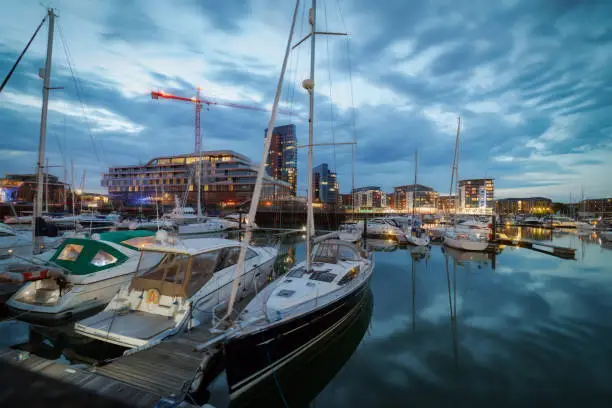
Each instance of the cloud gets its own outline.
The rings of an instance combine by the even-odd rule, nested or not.
[[[458,115],[463,119],[459,177],[494,176],[499,194],[524,191],[566,200],[568,190],[578,191],[582,185],[590,195],[610,194],[610,182],[602,176],[610,168],[604,157],[612,155],[612,89],[609,85],[612,37],[604,16],[612,14],[612,4],[510,0],[501,4],[483,1],[450,3],[440,0],[410,4],[397,0],[380,3],[360,0],[319,4],[318,28],[325,31],[347,31],[349,37],[317,37],[315,136],[319,142],[357,139],[357,180],[360,185],[379,184],[386,190],[410,182],[413,152],[418,148],[422,181],[443,192],[448,188]],[[289,27],[293,4],[270,0],[211,3],[188,0],[174,2],[133,0],[122,2],[114,1],[95,4],[58,1],[58,27],[54,52],[53,85],[66,88],[52,94],[48,153],[53,157],[77,157],[97,175],[108,165],[131,164],[161,155],[182,153],[193,150],[193,108],[187,104],[150,100],[150,90],[159,89],[191,97],[199,85],[208,99],[264,108],[271,107]],[[1,149],[23,155],[20,161],[9,155],[0,164],[0,171],[20,172],[34,166],[24,158],[36,149],[40,85],[36,70],[43,65],[46,39],[42,30],[0,98],[0,123]],[[201,115],[205,148],[232,148],[257,160],[261,153],[263,133],[269,118],[265,112],[213,107]],[[7,72],[44,13],[44,9],[25,2],[11,4],[0,17],[0,72]],[[296,122],[300,141],[307,136],[307,96],[300,84],[309,74],[309,48],[307,42],[291,54],[281,105],[297,115],[279,115],[278,123]],[[350,190],[352,156],[348,147],[317,149],[314,160],[330,162],[338,172],[342,192]],[[75,92],[65,52],[66,47],[80,80],[86,120]],[[295,39],[303,38],[308,29],[303,7],[300,11]],[[301,189],[306,188],[305,155],[300,155],[298,178]],[[100,190],[99,181],[92,177],[87,188]],[[95,140],[88,139],[88,124]]]

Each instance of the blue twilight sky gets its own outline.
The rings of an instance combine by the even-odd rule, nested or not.
[[[381,1],[318,0],[318,29],[349,32],[350,37],[317,37],[316,142],[357,140],[356,185],[379,185],[389,192],[393,186],[412,183],[415,148],[419,151],[419,182],[448,194],[457,116],[462,116],[460,178],[495,177],[497,197],[542,195],[565,201],[583,189],[586,197],[612,196],[612,26],[612,2],[556,0],[389,0]],[[294,5],[291,0],[147,0],[45,0],[59,15],[55,38],[52,85],[65,87],[51,92],[47,152],[51,165],[74,162],[76,180],[86,169],[88,190],[101,191],[100,174],[107,166],[142,163],[156,156],[193,151],[193,108],[186,103],[150,100],[149,91],[159,89],[191,97],[198,85],[209,98],[258,107],[271,107]],[[0,173],[34,171],[40,119],[41,83],[36,74],[43,65],[47,32],[46,26],[39,34],[0,98]],[[259,161],[269,114],[256,111],[215,107],[201,113],[204,149],[230,148]],[[0,16],[0,79],[4,77],[46,12],[38,0],[5,1]],[[307,142],[307,97],[299,83],[308,76],[308,43],[292,53],[281,105],[298,115],[281,115],[276,124],[296,123],[300,145]],[[342,192],[351,188],[351,146],[317,147],[314,165],[325,161],[338,171]],[[306,151],[300,151],[298,176],[301,195],[306,187]],[[299,39],[309,26],[300,12],[296,35]],[[68,57],[77,76],[79,93],[70,72]]]

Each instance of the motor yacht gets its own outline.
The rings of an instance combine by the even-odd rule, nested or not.
[[[89,314],[105,306],[123,285],[127,284],[136,270],[140,255],[139,249],[154,242],[156,237],[150,231],[122,231],[95,234],[90,238],[67,238],[58,247],[48,261],[37,265],[25,265],[20,272],[25,285],[7,301],[7,305],[11,313],[21,320],[43,325],[61,323]]]
[[[145,348],[179,332],[211,320],[214,313],[223,311],[227,304],[234,279],[240,248],[240,242],[216,238],[195,238],[182,240],[171,239],[143,248],[136,274],[130,284],[122,288],[102,312],[75,323],[75,332],[88,337],[130,348]],[[248,246],[246,254],[246,269],[240,280],[241,292],[243,296],[264,286],[272,272],[277,253],[277,248]]]

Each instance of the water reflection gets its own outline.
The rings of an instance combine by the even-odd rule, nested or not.
[[[366,242],[367,247],[372,250],[379,252],[391,252],[397,250],[398,246],[397,241],[389,239],[374,239],[368,238]]]
[[[362,340],[368,327],[372,313],[373,301],[371,291],[367,290],[353,318],[325,339],[318,345],[310,349],[287,365],[278,369],[274,375],[231,402],[229,407],[303,407],[315,402],[317,396],[337,374],[353,354]]]

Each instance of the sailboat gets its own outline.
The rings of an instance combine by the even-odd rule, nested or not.
[[[223,346],[226,363],[227,380],[231,397],[234,398],[268,377],[282,367],[322,341],[349,320],[365,295],[369,292],[369,281],[374,268],[374,258],[351,243],[337,239],[337,231],[315,238],[313,210],[313,182],[312,178],[314,137],[313,133],[314,111],[315,38],[319,34],[316,30],[316,0],[312,0],[312,5],[309,11],[310,32],[303,41],[309,37],[311,46],[310,63],[310,77],[302,82],[309,95],[308,182],[308,196],[306,238],[306,259],[260,292],[246,307],[226,333]],[[284,61],[264,149],[264,155],[268,151],[285,68],[299,4],[297,0]],[[249,219],[253,218],[259,198],[258,184],[251,204]],[[258,182],[262,177],[265,167],[259,165]],[[247,237],[251,233],[247,227]]]
[[[417,197],[417,190],[416,192],[417,184],[418,158],[417,152],[415,150],[415,175],[413,187],[412,213],[410,230],[406,231],[406,238],[408,243],[417,246],[426,246],[430,244],[430,239],[427,233],[423,227],[416,221],[415,208]]]
[[[488,247],[488,237],[481,234],[472,233],[471,228],[466,228],[456,225],[452,227],[444,229],[442,233],[444,245],[455,248],[468,251],[485,251]],[[449,197],[452,197],[453,183],[453,178],[458,179],[458,155],[460,131],[460,118],[458,118],[458,124],[451,179],[451,183]],[[455,210],[456,212],[457,205],[455,205]]]

